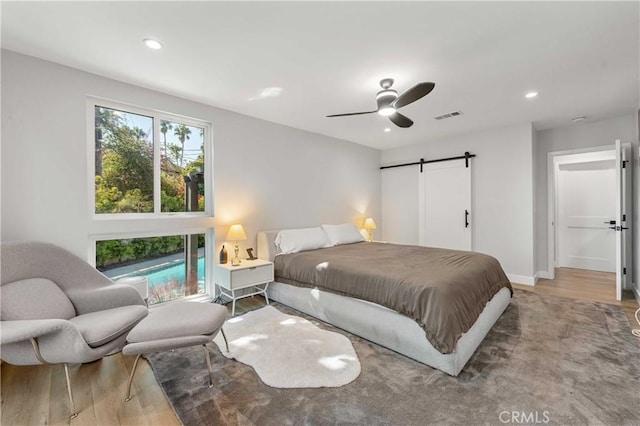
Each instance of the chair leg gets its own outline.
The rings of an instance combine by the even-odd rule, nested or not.
[[[214,387],[213,386],[212,377],[212,371],[210,357],[206,344],[202,345],[204,349],[207,366],[208,371],[209,387],[210,388]]]
[[[68,364],[65,363],[64,365],[68,394],[70,406],[70,414],[69,419],[75,419],[78,415],[78,414],[75,409],[75,406],[73,398],[71,384],[70,380]]]
[[[75,406],[73,398],[71,385],[69,373],[68,364],[64,363],[65,374],[69,400],[70,404],[70,414],[69,419],[75,419],[78,415],[75,409]],[[46,361],[42,356],[39,349],[39,344],[35,338],[30,338],[31,343],[36,357],[38,361],[45,365],[53,365]]]
[[[135,372],[137,368],[138,362],[142,354],[138,354],[134,362],[131,373],[129,378],[126,396],[125,397],[124,402],[127,402],[131,400],[130,393],[131,395],[131,390],[132,382]]]
[[[220,330],[221,334],[222,333],[226,348],[226,352],[229,353],[229,348],[227,339],[223,329],[222,327]]]

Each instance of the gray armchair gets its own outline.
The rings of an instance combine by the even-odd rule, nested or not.
[[[69,398],[71,418],[76,416],[67,364],[86,363],[120,351],[125,344],[128,332],[147,315],[148,311],[140,294],[131,286],[114,283],[80,258],[55,245],[35,242],[12,242],[1,244],[0,291],[0,358],[5,362],[16,365],[64,364]]]

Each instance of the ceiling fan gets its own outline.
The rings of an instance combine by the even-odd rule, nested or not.
[[[376,100],[378,108],[372,111],[349,113],[329,115],[326,117],[337,117],[377,113],[383,116],[387,116],[393,123],[402,128],[407,128],[413,126],[413,121],[407,117],[397,112],[397,110],[416,101],[430,93],[435,88],[435,83],[429,82],[425,82],[419,83],[399,96],[396,90],[390,88],[395,81],[390,78],[385,78],[379,83],[383,90],[379,91],[376,96]]]

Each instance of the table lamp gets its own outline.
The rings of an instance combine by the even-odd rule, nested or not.
[[[238,256],[239,252],[239,240],[246,240],[247,238],[246,234],[241,224],[235,224],[230,227],[226,240],[235,242],[235,255],[231,263],[232,266],[236,266],[240,265],[240,260]]]
[[[363,227],[368,233],[368,241],[371,242],[372,240],[372,231],[376,229],[376,224],[375,222],[371,217],[367,218],[366,217]]]

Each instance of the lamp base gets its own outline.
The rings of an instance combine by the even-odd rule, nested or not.
[[[231,262],[231,265],[234,266],[239,266],[241,262],[241,261],[238,256],[239,252],[239,244],[237,241],[235,244],[235,255]]]

